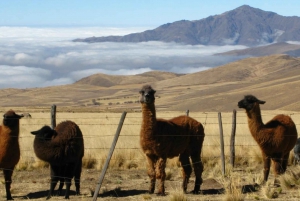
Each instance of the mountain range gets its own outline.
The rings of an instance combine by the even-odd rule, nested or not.
[[[245,45],[251,47],[264,44],[268,44],[277,42],[296,41],[300,41],[300,17],[296,16],[288,17],[279,15],[273,12],[265,11],[245,5],[243,5],[235,9],[218,15],[210,16],[206,18],[192,21],[186,20],[182,20],[162,25],[152,30],[147,30],[140,33],[134,33],[122,36],[93,37],[82,39],[74,39],[73,42],[86,42],[90,43],[101,42],[141,42],[152,41],[173,42],[194,45]]]

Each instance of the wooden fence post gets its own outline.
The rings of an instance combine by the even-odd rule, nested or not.
[[[236,110],[233,110],[232,123],[232,130],[231,134],[230,147],[230,162],[232,166],[233,167],[234,167],[235,159],[235,142],[236,126]]]
[[[102,169],[101,175],[100,175],[98,184],[97,185],[96,189],[93,196],[93,201],[96,201],[104,178],[106,172],[111,158],[117,142],[119,136],[122,128],[122,126],[124,122],[127,112],[123,112],[116,132],[107,158],[103,168]]]
[[[220,134],[220,139],[221,157],[222,169],[222,173],[224,177],[225,175],[225,162],[224,147],[223,129],[222,125],[222,121],[221,112],[219,112],[218,115],[219,124]]]
[[[56,126],[56,105],[52,105],[51,110],[51,126],[53,130]]]

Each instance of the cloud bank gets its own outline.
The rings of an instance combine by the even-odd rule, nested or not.
[[[82,38],[94,36],[121,35],[143,31],[148,28],[108,28],[90,27],[68,28],[40,28],[18,27],[0,27],[0,88],[22,88],[43,87],[48,86],[70,84],[84,77],[97,73],[101,73],[115,75],[129,75],[138,74],[153,70],[158,70],[184,74],[197,72],[233,61],[239,59],[238,57],[218,56],[214,56],[214,54],[227,51],[246,48],[245,46],[232,46],[228,45],[224,46],[183,45],[174,43],[153,42],[131,43],[114,43],[110,42],[89,44],[85,43],[73,42],[71,40],[77,38]]]

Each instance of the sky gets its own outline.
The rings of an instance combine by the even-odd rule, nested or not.
[[[84,38],[94,36],[121,35],[139,32],[155,28],[166,23],[170,23],[180,20],[198,20],[213,15],[221,14],[245,4],[267,11],[271,11],[284,16],[300,16],[300,0],[288,0],[284,2],[279,0],[223,1],[212,0],[208,1],[190,0],[181,1],[177,0],[153,0],[149,1],[143,0],[132,0],[120,1],[113,0],[107,1],[95,0],[0,0],[0,88],[28,88],[70,84],[84,77],[97,73],[101,73],[117,75],[128,75],[137,74],[153,70],[159,70],[180,73],[192,73],[218,66],[237,59],[232,57],[211,56],[216,53],[245,48],[244,46],[224,46],[220,47],[197,45],[193,46],[173,43],[152,42],[138,43],[99,43],[93,44],[75,43],[70,40],[77,38]]]

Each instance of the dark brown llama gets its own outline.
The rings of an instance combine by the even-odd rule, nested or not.
[[[60,181],[58,191],[59,196],[62,192],[62,189],[65,181],[66,185],[65,199],[69,199],[71,181],[74,176],[76,191],[76,195],[80,195],[80,180],[82,168],[82,159],[84,155],[84,142],[82,133],[79,127],[75,122],[67,120],[59,123],[53,130],[48,126],[44,126],[39,130],[30,132],[35,135],[34,144],[34,151],[37,157],[42,160],[50,164],[51,177],[51,181],[49,193],[47,199],[49,199],[53,196],[55,187],[58,181]]]
[[[154,193],[156,179],[160,179],[160,183],[158,193],[160,195],[165,195],[165,190],[164,183],[166,176],[165,170],[167,158],[172,158],[178,156],[183,170],[183,180],[182,187],[184,192],[186,192],[190,176],[192,172],[192,169],[189,157],[191,157],[196,178],[193,193],[198,194],[202,183],[202,179],[203,165],[200,156],[205,133],[202,124],[190,117],[186,116],[179,116],[169,120],[159,119],[156,118],[155,103],[155,92],[150,85],[144,85],[140,91],[140,100],[142,108],[142,122],[140,136],[140,141],[141,147],[147,158],[148,164],[148,174],[150,178],[150,184],[149,193]]]
[[[5,182],[6,196],[7,200],[13,200],[10,189],[11,187],[12,180],[12,176],[14,169],[20,158],[19,135],[19,120],[24,116],[22,115],[18,115],[12,110],[7,111],[3,116],[3,123],[0,127],[0,167],[3,171]]]
[[[238,108],[245,108],[248,119],[248,123],[249,129],[253,137],[258,144],[262,152],[262,156],[264,164],[264,181],[267,181],[270,169],[271,159],[274,163],[275,176],[283,173],[286,171],[288,162],[289,154],[295,145],[298,136],[297,132],[296,127],[292,119],[288,116],[281,114],[275,116],[275,117],[265,124],[262,121],[261,112],[259,104],[264,104],[265,102],[258,99],[252,95],[246,95],[242,100],[238,102]]]

